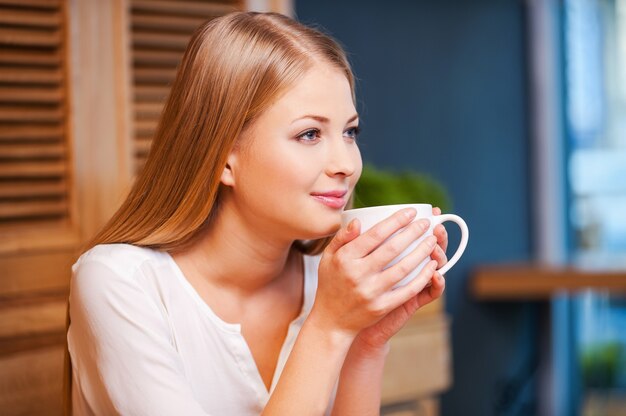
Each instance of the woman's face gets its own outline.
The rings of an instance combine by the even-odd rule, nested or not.
[[[257,228],[259,232],[290,240],[319,238],[333,233],[339,228],[341,213],[351,194],[362,170],[362,162],[356,139],[358,131],[358,116],[353,103],[349,83],[344,74],[332,67],[320,64],[310,71],[257,118],[242,135],[239,146],[229,156],[228,165],[222,178],[224,184],[231,187],[230,201],[244,221]]]

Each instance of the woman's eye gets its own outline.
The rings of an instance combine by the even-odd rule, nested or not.
[[[304,132],[297,136],[300,140],[305,141],[314,141],[319,138],[319,135],[320,131],[316,129],[312,129]]]
[[[345,133],[346,136],[354,140],[356,140],[360,132],[360,128],[358,126],[354,126],[356,127],[349,128]]]

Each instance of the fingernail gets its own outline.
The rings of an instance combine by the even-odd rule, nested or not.
[[[403,213],[407,218],[411,219],[415,217],[417,213],[417,211],[413,208],[407,208]]]
[[[429,247],[433,247],[435,246],[437,241],[436,237],[432,236],[429,236],[426,241]]]
[[[353,230],[354,226],[355,219],[352,219],[354,220],[350,221],[347,227],[347,232],[349,233]]]
[[[437,261],[434,261],[434,260],[430,262],[429,267],[434,271],[436,270],[437,266]]]

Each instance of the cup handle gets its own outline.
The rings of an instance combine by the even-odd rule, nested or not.
[[[433,216],[433,221],[434,225],[449,221],[456,223],[459,227],[461,231],[461,239],[459,246],[454,254],[450,260],[441,268],[437,270],[442,276],[453,267],[458,261],[462,255],[466,248],[468,241],[469,235],[469,231],[467,226],[464,220],[460,217],[456,215],[452,214],[443,214],[441,215]]]

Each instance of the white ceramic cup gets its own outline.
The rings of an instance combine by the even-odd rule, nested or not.
[[[465,222],[461,217],[451,214],[433,215],[431,204],[403,204],[397,205],[378,206],[347,210],[342,213],[342,226],[344,227],[355,218],[358,218],[361,224],[361,233],[365,232],[376,224],[389,217],[399,210],[406,208],[413,208],[418,212],[414,220],[428,219],[430,223],[428,230],[420,237],[412,243],[398,256],[384,268],[390,267],[395,264],[416,248],[418,244],[428,236],[433,234],[434,227],[439,224],[449,221],[455,222],[461,228],[461,240],[459,246],[454,254],[444,266],[437,271],[443,275],[453,267],[458,261],[464,252],[468,242],[469,234],[468,228]],[[394,288],[405,285],[415,278],[423,268],[432,258],[428,257],[414,270],[394,286]]]

